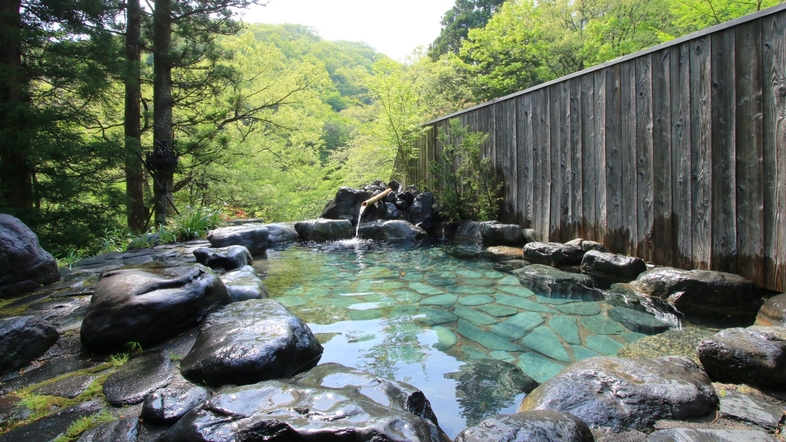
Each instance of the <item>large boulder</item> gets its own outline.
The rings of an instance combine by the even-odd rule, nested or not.
[[[421,416],[431,414],[426,397],[411,386],[338,366],[347,372],[330,367],[327,373],[319,372],[290,380],[271,380],[238,387],[224,388],[188,413],[162,436],[168,441],[222,440],[245,441],[271,440],[296,441],[336,440],[359,441],[413,441],[450,442],[449,438],[430,418]]]
[[[245,246],[231,246],[219,248],[196,248],[193,252],[197,262],[213,269],[219,269],[229,271],[237,269],[252,263],[254,258]]]
[[[36,358],[45,353],[58,340],[59,334],[50,323],[32,316],[20,316],[0,319],[0,374],[20,369]]]
[[[172,362],[169,353],[164,350],[154,350],[142,353],[132,358],[107,378],[103,385],[103,392],[108,403],[115,406],[121,406],[141,403],[152,392],[167,385],[173,376]]]
[[[194,407],[208,398],[210,393],[203,387],[183,382],[157,389],[145,397],[140,417],[146,421],[155,425],[171,425],[181,418]]]
[[[269,292],[261,278],[260,279],[253,267],[247,265],[219,276],[225,286],[232,302],[244,301],[251,299],[261,299],[269,297]]]
[[[587,423],[591,427],[607,427],[615,432],[649,429],[657,420],[664,419],[680,420],[705,416],[716,411],[719,402],[711,381],[698,365],[686,358],[669,356],[651,359],[629,359],[613,357],[594,357],[582,360],[568,367],[527,395],[520,404],[519,411],[542,410],[552,410],[570,413]]]
[[[407,220],[413,224],[425,230],[429,230],[432,226],[434,213],[433,209],[434,197],[431,192],[417,193],[408,209],[407,214]],[[399,195],[407,195],[405,192]]]
[[[212,247],[220,248],[234,245],[245,246],[252,255],[260,255],[264,254],[267,248],[270,231],[268,227],[262,224],[254,223],[249,223],[236,226],[225,227],[212,230],[209,232],[207,238]]]
[[[173,267],[143,270],[117,270],[105,272],[97,284],[81,326],[81,340],[84,347],[93,352],[110,352],[123,350],[125,343],[135,342],[144,347],[161,342],[201,323],[208,313],[231,301],[226,288],[219,278],[209,269],[197,264],[192,266]]]
[[[585,252],[581,246],[574,243],[563,243],[550,242],[546,243],[540,242],[531,242],[524,245],[523,254],[524,259],[534,263],[545,264],[555,267],[576,265],[580,265]]]
[[[41,248],[37,236],[23,223],[19,219],[7,214],[0,214],[0,296],[11,296],[33,290],[42,284],[54,283],[60,279],[57,263],[53,256]]]
[[[594,250],[590,250],[585,253],[581,262],[581,271],[585,273],[629,281],[634,279],[640,274],[647,270],[647,266],[643,259],[637,257],[633,257]]]
[[[525,242],[524,231],[519,225],[513,224],[503,224],[497,221],[485,221],[481,222],[473,221],[467,221],[459,226],[455,233],[455,238],[461,240],[468,241],[481,242],[486,245],[494,246],[501,245],[520,245]]]
[[[228,384],[243,385],[270,379],[287,378],[316,365],[321,356],[323,349],[306,324],[287,310],[281,303],[272,299],[260,299],[234,303],[210,315],[201,326],[194,346],[181,362],[181,370],[184,377],[194,382],[215,386]]]
[[[337,192],[335,198],[328,203],[319,218],[342,220],[348,220],[353,224],[357,224],[357,218],[361,203],[372,197],[373,192],[365,189],[355,189],[347,187],[341,187]]]
[[[280,243],[298,241],[300,238],[297,232],[292,225],[284,224],[268,224],[265,226],[269,229],[268,244],[276,244]]]
[[[512,271],[519,280],[521,284],[538,294],[554,298],[561,298],[595,300],[601,298],[601,293],[594,289],[594,281],[591,277],[579,273],[567,272],[544,264],[533,264]]]
[[[295,229],[298,233],[301,239],[308,241],[325,241],[347,239],[353,238],[354,234],[351,222],[345,219],[317,219],[298,222],[295,225]]]
[[[378,220],[367,223],[361,223],[358,230],[358,237],[366,239],[376,239],[390,241],[408,241],[425,239],[428,235],[423,229],[403,220],[390,220],[386,221]]]
[[[738,275],[729,273],[703,270],[684,270],[667,267],[660,267],[642,273],[629,285],[636,291],[646,296],[666,301],[679,311],[687,315],[700,316],[724,316],[752,321],[763,302],[758,288],[750,281]]]
[[[786,327],[766,327],[754,326],[747,328],[737,328],[725,329],[713,336],[702,340],[697,347],[698,356],[707,373],[714,381],[728,383],[742,383],[766,389],[786,390]]]
[[[757,314],[755,324],[765,326],[786,325],[786,293],[783,293],[770,298],[762,305]]]
[[[455,442],[594,442],[593,434],[587,424],[578,418],[568,413],[545,410],[538,410],[517,413],[513,415],[495,415],[484,420],[476,425],[464,430],[456,437]]]

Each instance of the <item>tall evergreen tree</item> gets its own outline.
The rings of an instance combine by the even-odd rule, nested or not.
[[[449,53],[457,53],[461,46],[463,40],[467,38],[470,29],[483,28],[493,15],[496,10],[503,4],[505,0],[456,0],[455,4],[450,10],[446,12],[441,21],[442,27],[440,34],[429,47],[429,56],[435,61],[442,55]]]

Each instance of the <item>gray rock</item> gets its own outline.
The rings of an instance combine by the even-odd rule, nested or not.
[[[266,252],[270,232],[267,226],[260,224],[250,223],[237,226],[224,227],[212,230],[208,233],[207,238],[212,247],[225,247],[235,245],[245,246],[252,255],[260,255]]]
[[[670,324],[658,319],[653,315],[624,307],[614,307],[608,311],[609,318],[623,325],[632,331],[648,334],[655,334],[663,332],[671,328]]]
[[[742,383],[767,389],[782,390],[786,387],[786,340],[774,333],[765,332],[766,328],[762,327],[757,329],[743,328],[737,328],[725,329],[713,336],[705,339],[700,342],[696,350],[700,361],[708,374],[714,381],[728,383]],[[769,327],[771,328],[784,330],[784,327]]]
[[[507,272],[509,273],[515,270],[522,268],[531,264],[530,262],[522,259],[514,259],[512,260],[506,260],[495,263],[493,267],[496,270],[502,272]]]
[[[582,248],[585,252],[593,251],[604,252],[604,253],[608,252],[607,248],[598,242],[586,240],[580,240],[580,244]]]
[[[220,275],[220,278],[225,285],[228,293],[232,302],[244,301],[251,299],[261,299],[269,297],[269,292],[261,278],[259,278],[253,267],[247,265],[233,271]]]
[[[594,281],[591,277],[577,273],[566,272],[546,265],[538,264],[534,264],[513,271],[513,273],[519,280],[523,286],[538,294],[550,297],[559,298],[582,299],[598,299],[602,295],[594,289]]]
[[[416,195],[408,211],[407,220],[411,223],[425,230],[431,229],[433,221],[433,211],[434,197],[431,192],[424,192]]]
[[[687,315],[704,316],[724,315],[736,318],[753,320],[762,303],[761,295],[757,287],[750,281],[738,275],[721,272],[702,270],[683,270],[666,267],[660,267],[643,273],[630,284],[633,289],[649,297],[666,300],[679,311]]]
[[[142,419],[155,425],[171,425],[177,421],[193,408],[209,397],[209,393],[205,388],[191,384],[185,384],[159,389],[151,393],[145,398],[140,416]]]
[[[194,346],[181,362],[181,371],[184,377],[195,382],[215,386],[229,384],[242,385],[269,379],[286,378],[315,366],[321,356],[323,349],[306,324],[287,310],[280,302],[270,299],[261,299],[233,303],[221,310],[211,314],[201,326]]]
[[[95,401],[85,402],[77,404],[55,413],[49,415],[33,422],[28,425],[19,427],[3,435],[0,441],[6,442],[52,441],[67,430],[71,424],[80,419],[98,413],[102,408],[102,403],[96,399]]]
[[[335,198],[328,203],[319,218],[332,219],[339,219],[348,220],[353,224],[357,224],[357,217],[359,212],[360,204],[373,196],[373,192],[371,191],[346,187],[341,187],[337,192]]]
[[[563,266],[580,265],[585,252],[579,245],[573,244],[565,244],[553,242],[546,243],[540,242],[531,242],[524,245],[523,252],[525,260],[535,263],[549,265],[555,267]]]
[[[517,413],[513,415],[495,415],[484,420],[476,425],[466,429],[457,436],[454,442],[591,442],[595,440],[589,427],[583,421],[568,413],[544,410]]]
[[[672,419],[679,420],[704,416],[714,412],[718,405],[718,399],[711,382],[698,365],[685,358],[677,357],[666,357],[651,359],[628,359],[612,357],[595,357],[576,362],[526,396],[519,407],[519,411],[539,410],[551,410],[567,412],[581,419],[591,427],[610,427],[614,432],[648,429],[659,419]]]
[[[289,242],[298,241],[300,237],[292,225],[285,224],[268,224],[265,226],[269,229],[268,245]]]
[[[524,243],[536,242],[540,241],[540,240],[537,233],[535,229],[523,229],[522,232]]]
[[[91,386],[98,376],[94,375],[74,375],[44,385],[33,390],[35,394],[51,396],[55,396],[73,399],[81,394]]]
[[[171,442],[203,440],[233,440],[237,441],[270,440],[302,441],[325,440],[382,441],[392,440],[449,442],[449,438],[435,423],[412,412],[426,409],[426,400],[422,393],[411,395],[406,391],[416,391],[413,387],[390,381],[386,381],[372,375],[358,376],[354,370],[345,375],[335,370],[331,375],[317,375],[289,380],[270,380],[251,385],[223,389],[188,413],[163,435],[163,439]]]
[[[522,261],[523,252],[521,247],[503,246],[491,246],[483,250],[483,256],[492,261],[504,261],[515,260]]]
[[[771,326],[779,325],[780,326],[786,325],[786,293],[783,293],[770,298],[762,305],[757,314],[755,323],[756,325]]]
[[[7,214],[0,214],[0,297],[11,296],[31,291],[43,284],[49,284],[60,280],[60,275],[56,261],[51,254],[42,249],[38,241],[38,237],[23,223],[19,219]]]
[[[495,221],[488,222],[482,222],[480,228],[481,237],[484,244],[496,246],[499,245],[520,245],[524,243],[524,239],[521,226],[514,224],[502,224]]]
[[[667,429],[655,431],[648,436],[646,442],[737,442],[741,441],[750,442],[778,442],[778,439],[764,432],[751,430],[726,430],[704,429],[677,428],[679,429]]]
[[[699,365],[700,363],[696,353],[697,344],[703,339],[712,335],[712,332],[701,328],[684,328],[682,329],[671,329],[659,334],[645,337],[627,345],[620,349],[618,353],[619,356],[634,358],[651,358],[670,355],[687,357]]]
[[[525,374],[514,364],[500,360],[484,358],[470,361],[461,366],[458,372],[446,373],[443,377],[456,380],[456,398],[467,421],[468,425],[472,425],[492,415],[501,409],[507,407],[518,395],[530,392],[538,386],[538,382]]]
[[[42,355],[57,341],[59,336],[57,331],[50,323],[32,316],[22,316],[0,319],[0,374],[15,371],[25,366],[36,358]]]
[[[96,285],[90,304],[83,320],[80,333],[82,344],[89,350],[95,352],[121,351],[127,342],[139,342],[143,348],[163,341],[199,324],[211,311],[231,301],[223,283],[214,273],[204,266],[197,264],[192,266],[161,268],[149,270],[117,270],[104,273]]]
[[[778,426],[783,416],[784,412],[782,406],[751,395],[747,395],[733,390],[726,390],[720,396],[720,403],[719,416],[722,417],[750,423],[770,431],[775,430]]]
[[[173,375],[172,364],[168,352],[161,350],[148,351],[131,358],[122,366],[108,377],[103,386],[103,392],[110,405],[119,406],[141,403],[147,395],[169,383]]]
[[[136,442],[139,434],[140,425],[139,418],[135,416],[131,416],[97,426],[87,430],[80,436],[77,442]]]
[[[390,241],[405,241],[420,240],[425,238],[429,235],[423,229],[403,220],[379,220],[366,223],[361,223],[358,232],[358,237],[366,239],[376,239]]]
[[[243,246],[230,246],[219,248],[196,248],[193,252],[197,262],[213,269],[220,269],[228,271],[240,268],[253,262],[253,257],[247,248]]]
[[[597,275],[630,281],[648,269],[643,259],[639,258],[593,250],[584,253],[581,263],[581,271],[590,274]]]
[[[349,239],[353,237],[354,233],[351,222],[345,219],[318,219],[314,220],[308,220],[295,223],[295,229],[302,240],[311,241],[324,241],[345,239]]]

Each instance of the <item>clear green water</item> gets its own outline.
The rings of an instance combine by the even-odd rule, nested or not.
[[[514,276],[496,271],[490,261],[458,259],[450,255],[446,246],[432,245],[398,247],[376,242],[350,240],[318,244],[294,244],[267,250],[268,259],[256,261],[255,268],[266,275],[265,282],[272,298],[276,298],[307,323],[323,344],[325,352],[320,362],[336,362],[411,384],[424,392],[430,401],[442,427],[451,438],[489,415],[514,412],[523,395],[512,392],[490,379],[468,379],[457,375],[462,365],[473,359],[491,358],[516,364],[523,372],[539,382],[546,381],[571,362],[596,355],[615,355],[621,346],[645,336],[631,331],[605,314],[612,307],[601,301],[554,299],[539,295],[522,286]]]

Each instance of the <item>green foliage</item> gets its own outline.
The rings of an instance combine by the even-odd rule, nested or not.
[[[128,361],[129,355],[128,353],[118,353],[116,354],[112,354],[110,357],[109,361],[112,366],[116,368],[118,368],[122,366]]]
[[[99,425],[117,420],[113,415],[106,411],[102,411],[102,412],[80,418],[75,421],[67,428],[65,432],[53,440],[53,442],[70,442],[78,440],[80,435],[91,428]]]
[[[436,190],[437,197],[441,207],[441,214],[452,220],[476,220],[481,221],[497,219],[500,199],[498,195],[502,185],[492,183],[490,162],[488,158],[482,158],[480,149],[489,136],[483,133],[469,131],[467,126],[462,125],[459,119],[450,119],[447,130],[439,130],[438,141],[442,148],[440,160],[431,164],[430,171],[434,179],[433,186]]]
[[[435,61],[441,56],[450,52],[454,53],[458,52],[463,40],[467,38],[468,32],[472,29],[483,28],[498,8],[503,4],[505,0],[456,0],[455,5],[443,15],[441,23],[442,27],[439,35],[429,47],[429,56]]]

